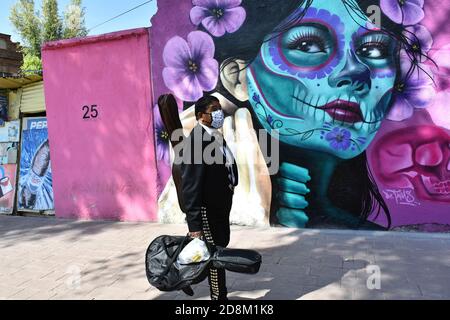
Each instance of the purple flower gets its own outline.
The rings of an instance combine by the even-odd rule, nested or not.
[[[427,65],[419,64],[413,69],[411,69],[412,64],[411,60],[403,50],[400,55],[401,73],[403,77],[413,70],[409,77],[406,78],[404,82],[396,85],[394,97],[394,103],[392,108],[387,117],[390,120],[397,121],[401,121],[411,117],[414,112],[414,108],[425,108],[432,102],[435,95],[435,90],[431,70]]]
[[[421,52],[425,53],[429,52],[432,47],[433,43],[433,39],[431,34],[426,27],[419,24],[412,26],[406,28],[407,31],[406,36],[411,45],[413,50],[416,51],[420,50]],[[424,57],[420,57],[421,61],[425,60]]]
[[[194,31],[189,34],[186,41],[177,35],[168,41],[164,49],[163,56],[164,62],[166,67],[163,70],[163,78],[166,86],[180,99],[186,101],[195,101],[203,96],[203,91],[212,91],[216,86],[219,73],[219,68],[218,63],[214,58],[215,49],[213,40],[207,33],[199,31]]]
[[[252,98],[254,102],[258,104],[261,103],[260,96],[256,93],[255,92]]]
[[[330,132],[326,135],[326,140],[330,142],[330,145],[333,149],[338,150],[340,149],[344,151],[348,149],[351,145],[351,134],[348,130],[336,127]]]
[[[163,123],[160,113],[159,108],[155,106],[153,111],[154,117],[155,137],[156,143],[156,147],[157,159],[169,165],[170,164],[169,139],[169,135]]]
[[[193,0],[192,2],[194,6],[190,13],[190,17],[193,24],[197,26],[202,24],[207,31],[216,37],[220,37],[227,33],[234,33],[242,26],[246,18],[246,11],[241,5],[242,0]]]
[[[439,91],[446,91],[450,86],[450,43],[440,48],[434,53],[432,57],[435,63],[432,67],[433,73],[436,77],[435,80]]]
[[[380,0],[380,6],[385,15],[391,19],[394,22],[398,24],[409,25],[413,25],[419,23],[423,19],[425,15],[423,10],[424,0]]]

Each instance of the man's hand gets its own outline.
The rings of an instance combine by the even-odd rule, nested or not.
[[[199,231],[195,232],[189,232],[188,235],[189,237],[194,238],[199,238],[199,239],[203,237],[203,233],[202,231]]]

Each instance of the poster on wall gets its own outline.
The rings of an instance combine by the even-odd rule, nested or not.
[[[16,121],[4,122],[3,125],[0,125],[0,142],[19,142],[20,136],[20,121],[18,120],[14,120]]]
[[[17,164],[2,164],[0,167],[0,214],[12,214],[14,207],[15,190],[16,182],[16,176]]]
[[[17,162],[17,149],[18,143],[16,142],[10,142],[6,143],[0,143],[0,163],[1,165],[6,164],[16,164]]]
[[[212,94],[221,100],[229,122],[223,129],[228,145],[236,151],[235,157],[239,164],[240,185],[235,189],[231,221],[237,224],[250,225],[271,225],[301,228],[324,228],[386,230],[450,231],[450,129],[449,40],[450,25],[443,26],[438,22],[446,20],[450,12],[450,5],[431,0],[413,1],[415,5],[403,6],[398,0],[360,1],[330,0],[294,1],[215,1],[167,0],[162,3],[152,21],[153,85],[155,101],[164,93],[170,92],[176,97],[184,129],[189,132],[196,124],[194,105],[199,98]],[[167,155],[170,151],[166,135],[159,134],[163,127],[155,107],[155,125],[157,136],[165,138],[157,147],[158,169],[160,180],[159,217],[162,222],[182,222],[185,218],[178,206],[177,195]],[[280,143],[278,174],[270,174],[255,161],[264,154],[260,132],[266,132]],[[169,26],[166,22],[176,8],[177,21]],[[252,141],[246,144],[243,137],[251,137]]]
[[[18,196],[18,210],[43,211],[54,209],[54,201],[52,183],[52,179],[49,142],[48,137],[47,120],[44,116],[37,118],[23,118],[23,124],[20,166],[19,173]]]

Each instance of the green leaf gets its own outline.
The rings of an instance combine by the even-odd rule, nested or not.
[[[42,63],[40,58],[31,54],[26,54],[24,57],[23,63],[21,67],[22,72],[24,75],[35,74],[37,70],[38,71],[42,71]]]
[[[314,134],[315,130],[312,130],[305,132],[302,137],[301,141],[304,141],[310,138],[312,138],[310,137]]]
[[[293,135],[298,135],[302,133],[297,130],[292,128],[286,128],[285,130],[289,133]]]

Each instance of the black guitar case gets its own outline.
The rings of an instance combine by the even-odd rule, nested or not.
[[[208,275],[209,267],[221,268],[233,272],[249,274],[255,274],[259,272],[262,260],[261,255],[257,252],[252,250],[236,249],[231,249],[216,247],[209,260],[203,262],[186,265],[176,266],[175,263],[181,251],[192,239],[189,237],[164,235],[159,237],[152,241],[147,250],[145,262],[146,266],[146,273],[149,283],[161,291],[172,291],[181,290],[190,286],[204,281]]]

